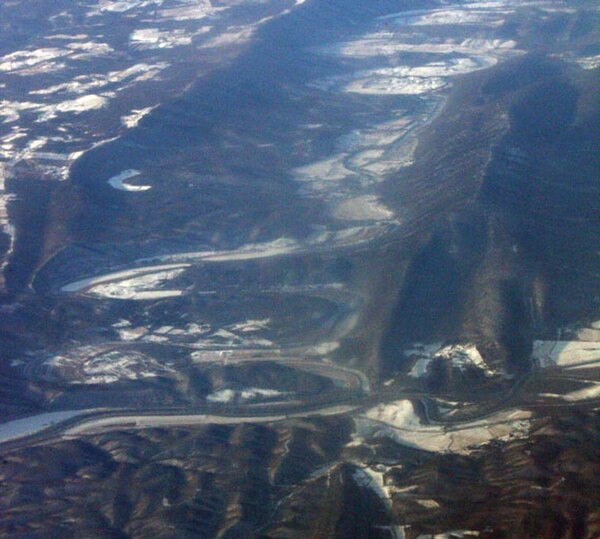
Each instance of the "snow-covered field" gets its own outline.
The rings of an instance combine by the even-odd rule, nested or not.
[[[309,87],[328,92],[363,94],[371,96],[414,95],[430,103],[429,109],[418,117],[408,118],[404,111],[389,111],[392,116],[408,122],[406,128],[398,126],[396,137],[393,130],[378,133],[381,139],[373,141],[373,136],[365,137],[361,150],[347,148],[318,162],[308,164],[293,171],[301,194],[330,201],[334,218],[342,220],[367,220],[383,222],[396,219],[386,207],[381,212],[373,212],[368,208],[373,205],[376,184],[392,173],[412,164],[412,156],[416,147],[416,129],[431,118],[456,77],[493,66],[500,61],[522,54],[515,42],[501,37],[498,30],[505,20],[521,6],[518,2],[480,2],[466,4],[448,5],[438,9],[425,9],[399,13],[379,18],[367,32],[350,41],[330,43],[314,49],[314,53],[341,59],[346,72],[314,80],[309,83]],[[464,38],[467,27],[469,34],[477,37]],[[371,198],[361,200],[356,198],[366,195]],[[347,137],[356,137],[355,132]]]
[[[454,78],[496,64],[499,60],[520,54],[515,42],[497,37],[496,30],[518,6],[488,2],[479,4],[448,6],[443,8],[399,13],[378,19],[369,31],[351,41],[331,43],[315,49],[314,53],[344,59],[347,72],[311,81],[308,86],[322,91],[361,94],[373,96],[416,95],[431,104],[422,115],[410,117],[403,111],[389,111],[396,118],[386,125],[374,126],[370,132],[352,133],[342,139],[352,142],[349,148],[340,143],[340,152],[318,162],[308,164],[293,171],[293,176],[299,183],[299,193],[329,201],[335,218],[340,220],[393,221],[399,219],[375,197],[375,186],[390,174],[411,165],[417,142],[416,130],[433,116]],[[466,39],[463,34],[466,26],[479,37]],[[438,37],[437,26],[445,27],[444,38]],[[352,69],[352,65],[363,65],[369,60],[369,68]]]
[[[542,368],[557,366],[566,369],[580,369],[585,368],[600,367],[600,341],[543,341],[539,340],[534,342],[534,346],[532,356]]]
[[[305,196],[317,198],[329,202],[332,216],[340,221],[362,221],[374,223],[399,224],[398,219],[372,190],[390,173],[412,164],[412,157],[415,147],[415,141],[411,133],[423,119],[412,117],[402,110],[393,110],[389,112],[393,119],[366,129],[353,131],[339,138],[337,142],[338,152],[326,159],[308,164],[293,170],[292,175],[299,185],[299,193]]]
[[[168,366],[162,365],[154,359],[137,352],[132,351],[124,352],[115,350],[106,352],[94,353],[93,347],[85,347],[66,355],[55,355],[45,361],[43,366],[48,376],[54,379],[60,379],[65,382],[76,384],[108,384],[128,380],[137,380],[156,377],[161,374],[166,374],[173,371]]]
[[[366,411],[363,415],[356,419],[357,435],[362,438],[377,437],[388,437],[402,444],[433,452],[449,452],[465,454],[470,453],[473,447],[488,443],[493,440],[502,440],[516,438],[527,435],[529,429],[531,413],[523,410],[508,410],[499,412],[482,419],[450,426],[434,425],[424,425],[416,413],[412,402],[408,400],[401,400],[386,404],[382,404]]]

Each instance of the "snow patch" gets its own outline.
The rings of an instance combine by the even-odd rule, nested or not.
[[[600,54],[595,56],[581,57],[576,59],[575,62],[581,67],[586,70],[591,70],[600,67]]]
[[[462,344],[444,346],[440,343],[428,344],[415,343],[412,348],[403,352],[405,357],[417,357],[416,361],[408,375],[416,378],[420,378],[428,375],[428,370],[431,362],[437,359],[445,360],[451,363],[452,367],[462,370],[472,367],[480,369],[484,372],[486,376],[497,376],[499,373],[489,368],[474,344]]]
[[[157,28],[136,29],[130,36],[130,43],[132,47],[142,50],[147,49],[169,49],[179,46],[191,44],[193,36],[183,30],[179,29],[168,31],[160,30]]]
[[[183,273],[185,268],[147,274],[130,279],[102,284],[97,285],[89,289],[88,293],[97,296],[118,299],[132,299],[137,300],[154,299],[180,296],[183,292],[180,290],[156,290],[167,282],[174,279]]]
[[[588,400],[595,399],[600,397],[600,384],[595,384],[586,388],[568,393],[563,396],[563,399],[571,402],[575,402],[583,400]]]
[[[247,320],[244,322],[235,323],[227,327],[232,331],[240,331],[244,333],[251,332],[255,332],[263,330],[268,328],[269,323],[272,321],[269,317],[265,319],[257,320]]]
[[[177,264],[170,264],[142,267],[116,272],[88,278],[73,282],[62,287],[61,292],[79,292],[87,288],[97,285],[114,281],[130,279],[138,276],[142,276],[150,274],[154,274],[169,270],[173,270],[186,268],[191,265],[179,263]]]
[[[68,55],[72,52],[66,49],[52,48],[40,48],[42,49],[17,51],[10,53],[0,58],[0,72],[12,72],[44,64],[48,67],[40,70],[39,72],[49,71],[51,67],[57,65],[49,61]]]
[[[257,398],[274,398],[288,394],[287,393],[272,389],[258,388],[248,388],[241,390],[223,389],[211,394],[206,397],[207,401],[215,403],[228,403],[237,400],[245,401],[249,400],[253,400]]]
[[[79,114],[91,110],[97,110],[105,107],[108,103],[108,98],[105,96],[91,94],[71,100],[64,101],[56,105],[48,105],[44,107],[44,113],[39,117],[38,121],[41,122],[55,118],[58,114],[56,113],[72,113]]]
[[[172,370],[160,364],[155,360],[137,352],[129,352],[111,351],[87,356],[84,349],[81,354],[74,354],[66,356],[60,355],[54,356],[45,361],[44,365],[48,370],[48,374],[74,384],[109,384],[125,380],[137,380],[156,377],[160,374],[164,374]]]
[[[533,344],[532,358],[537,361],[540,367],[545,368],[555,366],[562,367],[568,369],[572,368],[585,367],[600,366],[600,342],[578,341],[550,341],[536,340]]]
[[[407,399],[394,402],[380,405],[366,411],[364,415],[355,420],[358,435],[364,437],[388,437],[401,444],[429,451],[468,454],[473,447],[488,443],[493,440],[504,440],[526,436],[529,430],[531,413],[523,410],[509,410],[497,413],[478,420],[450,426],[432,425],[423,425],[415,412],[413,403]]]
[[[323,342],[309,347],[305,350],[305,354],[315,356],[320,356],[330,354],[336,350],[340,347],[340,341],[332,341],[330,342]]]
[[[155,107],[148,107],[141,109],[133,109],[130,114],[121,117],[121,124],[129,128],[137,127],[142,118],[151,112]]]
[[[142,173],[138,170],[133,169],[129,169],[123,171],[119,174],[112,177],[107,182],[114,188],[121,191],[132,192],[141,192],[149,190],[153,187],[152,186],[146,185],[134,185],[126,183],[125,184],[126,180],[139,176]]]

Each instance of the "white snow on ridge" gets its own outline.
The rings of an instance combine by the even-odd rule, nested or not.
[[[134,185],[126,183],[125,184],[126,180],[139,176],[142,173],[138,170],[132,169],[128,169],[110,178],[108,182],[112,187],[118,190],[129,192],[141,192],[146,191],[152,188],[152,186],[146,185]]]
[[[489,368],[474,344],[462,344],[444,346],[440,343],[430,344],[422,344],[416,343],[412,349],[404,350],[404,357],[416,357],[417,359],[408,375],[417,378],[427,376],[429,367],[433,360],[438,359],[449,361],[453,367],[463,370],[470,367],[481,369],[488,376],[498,375],[499,373]]]

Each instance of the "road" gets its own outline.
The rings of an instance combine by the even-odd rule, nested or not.
[[[187,427],[209,424],[269,423],[299,417],[329,416],[346,414],[357,409],[359,406],[347,405],[328,406],[314,410],[264,415],[234,416],[207,414],[177,415],[135,415],[108,417],[96,419],[88,419],[72,427],[66,428],[63,432],[63,437],[77,437],[120,428],[137,429]]]
[[[251,404],[244,406],[225,406],[203,405],[187,409],[160,407],[144,410],[108,410],[104,409],[90,410],[82,410],[77,415],[71,416],[77,411],[63,412],[67,418],[44,424],[37,420],[39,416],[32,416],[31,420],[34,425],[35,432],[27,432],[20,436],[0,442],[0,450],[4,453],[21,449],[28,446],[54,442],[60,439],[72,438],[120,429],[139,429],[177,427],[190,427],[211,424],[269,423],[293,418],[344,415],[361,407],[359,402],[353,403],[351,398],[341,398],[337,404],[332,396],[331,402],[320,402],[315,405],[297,402],[262,404]],[[2,437],[2,425],[0,425],[0,440]]]

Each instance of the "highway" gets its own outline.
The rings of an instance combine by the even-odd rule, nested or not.
[[[243,406],[216,405],[210,404],[187,408],[160,407],[142,410],[121,409],[109,410],[105,409],[83,410],[77,415],[42,426],[38,430],[0,442],[0,452],[5,453],[14,451],[30,446],[55,442],[61,439],[75,438],[113,430],[134,429],[192,427],[201,425],[212,424],[268,423],[294,418],[341,415],[357,410],[360,406],[360,402],[353,403],[351,398],[340,394],[336,397],[329,394],[312,405],[300,402],[250,404]],[[8,424],[0,425],[0,441],[3,435],[2,428]]]

